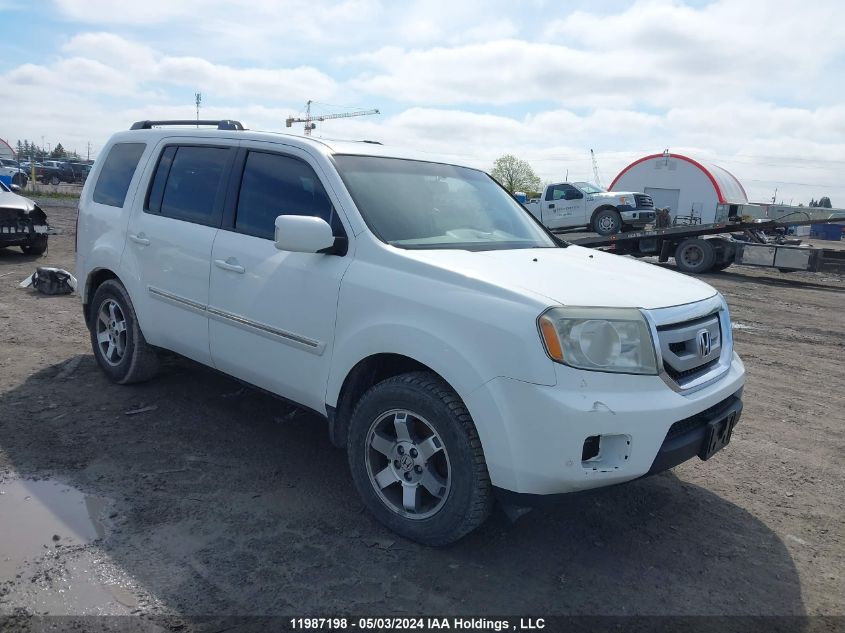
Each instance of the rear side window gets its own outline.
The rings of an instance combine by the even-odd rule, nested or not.
[[[148,211],[173,218],[203,224],[214,225],[219,221],[220,199],[226,165],[231,151],[226,148],[197,146],[168,146],[162,153],[150,189],[147,206]]]
[[[288,156],[252,151],[247,156],[238,200],[235,229],[240,232],[268,239],[274,239],[276,217],[283,214],[321,217],[331,225],[335,236],[345,235],[334,208],[316,174],[305,162]]]
[[[93,200],[98,203],[118,207],[123,207],[128,189],[141,157],[146,147],[145,143],[116,143],[109,151],[99,175],[93,194]]]

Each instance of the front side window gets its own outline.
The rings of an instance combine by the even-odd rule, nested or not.
[[[555,247],[554,239],[532,218],[529,213],[488,175],[478,170],[439,163],[367,156],[337,155],[334,159],[339,172],[367,225],[380,240],[397,247],[419,249],[447,248],[473,250]]]
[[[209,225],[215,224],[218,207],[217,200],[224,180],[223,178],[230,151],[226,148],[201,146],[168,146],[162,153],[150,190],[147,206],[148,210],[171,218]]]
[[[111,206],[120,207],[124,205],[129,186],[136,170],[140,159],[146,147],[145,143],[116,143],[109,151],[99,175],[93,194],[94,202]]]
[[[582,191],[587,194],[594,194],[603,193],[607,191],[602,188],[591,183],[583,182],[576,182],[575,185]]]
[[[239,196],[234,229],[240,232],[268,239],[274,239],[276,217],[280,215],[296,215],[320,217],[331,225],[335,236],[343,236],[343,230],[334,208],[316,174],[311,167],[301,160],[288,156],[252,151],[247,156]]]

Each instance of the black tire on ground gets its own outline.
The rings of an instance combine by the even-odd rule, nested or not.
[[[725,261],[727,262],[716,263],[711,267],[710,272],[718,272],[722,271],[726,269],[734,263],[733,261]]]
[[[28,244],[20,246],[24,254],[31,255],[41,255],[47,250],[48,244],[48,237],[45,235],[39,235]]]
[[[27,177],[24,173],[20,172],[16,172],[12,177],[12,184],[18,185],[22,188],[26,187],[27,181]]]
[[[593,230],[600,235],[606,236],[618,233],[622,227],[622,222],[620,214],[616,210],[610,209],[605,209],[598,212],[594,217],[592,223]]]
[[[104,282],[98,287],[90,304],[88,318],[88,323],[93,352],[97,362],[110,379],[120,385],[145,381],[153,377],[158,369],[158,360],[155,350],[146,341],[140,329],[131,299],[123,285],[117,280],[111,279]],[[107,359],[108,341],[98,342],[98,335],[115,334],[116,349],[122,349],[122,354],[112,353],[111,357]],[[121,332],[109,328],[122,321],[124,325]],[[105,318],[101,319],[101,311]],[[108,309],[114,307],[114,312]]]
[[[713,267],[715,260],[715,250],[708,240],[697,238],[687,238],[678,245],[674,255],[675,259],[676,267],[683,272],[696,274],[708,272]]]
[[[363,502],[379,521],[398,534],[425,545],[440,546],[456,541],[483,523],[490,513],[493,503],[492,488],[481,444],[474,423],[462,400],[446,382],[431,372],[420,371],[399,375],[382,381],[367,391],[356,405],[351,418],[347,445],[348,459],[354,483]],[[429,510],[431,515],[411,518],[405,516],[386,499],[388,488],[404,500],[405,484],[398,476],[378,492],[373,470],[382,466],[373,464],[374,459],[384,459],[387,464],[385,470],[398,463],[372,448],[379,420],[390,420],[394,411],[410,412],[407,419],[416,422],[410,437],[422,447],[425,443],[419,431],[431,430],[436,434],[441,453],[436,454],[447,469],[439,503],[436,497],[431,496],[435,507]],[[435,456],[426,461],[426,468],[432,468]],[[403,452],[395,442],[393,446],[399,457]],[[406,453],[418,457],[415,449]],[[419,495],[429,496],[421,487]]]
[[[53,185],[59,185],[61,181],[60,180],[58,176],[52,176],[50,179],[50,184]]]

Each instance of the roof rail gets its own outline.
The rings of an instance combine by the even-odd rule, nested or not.
[[[151,129],[155,126],[169,125],[214,126],[219,130],[236,130],[241,131],[245,129],[239,121],[231,120],[146,120],[133,123],[129,130]]]

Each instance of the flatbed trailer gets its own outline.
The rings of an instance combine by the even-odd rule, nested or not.
[[[802,270],[809,271],[829,271],[845,273],[845,251],[830,249],[820,249],[774,242],[766,236],[766,232],[798,225],[807,225],[845,221],[845,212],[837,212],[821,215],[814,208],[813,213],[801,212],[797,219],[787,219],[787,215],[774,219],[764,219],[648,229],[603,236],[590,236],[567,239],[570,243],[636,257],[657,256],[661,263],[673,258],[677,267],[684,272],[699,273],[720,271],[735,263],[746,265],[775,268],[787,272]]]

